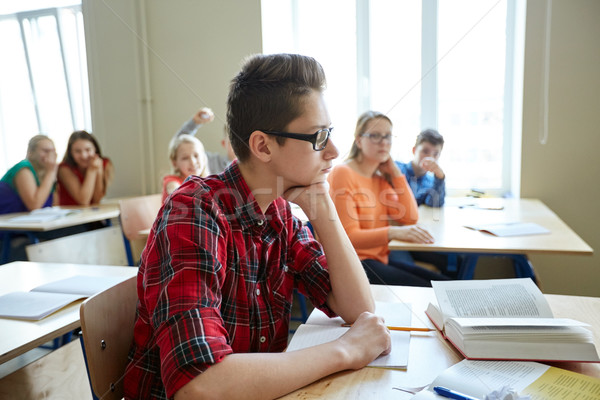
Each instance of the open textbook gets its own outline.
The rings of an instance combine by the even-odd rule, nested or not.
[[[76,300],[89,297],[113,286],[128,278],[126,277],[109,277],[87,276],[78,275],[36,287],[28,292],[13,292],[0,296],[0,317],[30,320],[39,320]]]
[[[443,371],[426,389],[416,394],[412,399],[417,400],[446,399],[434,393],[433,388],[437,386],[442,386],[472,397],[483,400],[486,395],[505,386],[509,386],[521,395],[530,395],[532,400],[590,400],[600,398],[600,379],[591,377],[570,371],[533,362],[482,361],[464,360]]]
[[[557,361],[577,361],[600,362],[591,331],[586,328],[587,324],[575,320],[554,318],[545,297],[531,279],[527,278],[456,281],[433,281],[432,285],[439,305],[429,303],[426,313],[433,323],[442,333],[466,358],[474,359]]]
[[[344,322],[340,317],[334,318],[328,318],[324,313],[315,308],[308,319],[306,324],[300,325],[294,334],[290,342],[286,351],[290,351],[297,350],[329,342],[339,338],[351,328],[341,326]],[[408,362],[408,354],[410,342],[410,332],[395,331],[391,331],[392,347],[391,353],[387,355],[379,357],[368,365],[374,367],[401,369],[406,369]],[[411,305],[404,303],[394,303],[376,302],[376,314],[384,317],[387,326],[410,326],[411,320]]]
[[[46,222],[61,218],[70,215],[76,214],[82,211],[78,209],[69,209],[57,207],[46,207],[42,208],[33,210],[27,214],[21,215],[16,217],[10,218],[10,222],[21,222],[25,223],[42,222]]]

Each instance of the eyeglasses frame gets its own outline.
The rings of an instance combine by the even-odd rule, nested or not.
[[[289,138],[311,142],[314,151],[321,151],[325,149],[328,143],[331,133],[334,128],[330,127],[331,128],[323,128],[319,130],[313,134],[304,134],[285,132],[270,130],[260,130],[267,134],[282,137]],[[316,141],[320,132],[326,131],[327,135],[323,147],[319,149],[316,148]]]
[[[372,142],[370,143],[379,144],[383,142],[383,140],[386,140],[391,144],[393,140],[394,136],[395,135],[390,134],[386,135],[381,135],[378,133],[363,133],[359,135],[362,137],[366,137]],[[377,141],[374,141],[373,135],[379,136],[381,138]]]

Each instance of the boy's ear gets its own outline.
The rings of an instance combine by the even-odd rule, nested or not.
[[[272,145],[272,140],[270,136],[261,131],[257,130],[250,135],[248,143],[250,152],[260,160],[264,162],[270,162],[272,154],[270,146]]]
[[[176,165],[176,160],[171,160],[172,165],[175,169]]]

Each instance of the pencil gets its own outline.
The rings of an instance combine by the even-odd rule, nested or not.
[[[425,332],[432,331],[436,330],[434,328],[420,327],[402,327],[388,326],[386,327],[390,330],[399,331],[420,331]],[[351,327],[351,324],[342,324],[343,327]]]

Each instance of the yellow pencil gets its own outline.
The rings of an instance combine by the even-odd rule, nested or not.
[[[432,331],[436,330],[434,328],[418,327],[402,327],[388,326],[386,327],[390,330],[399,331],[420,331],[425,332]],[[352,325],[350,324],[342,324],[343,327],[349,327]]]

